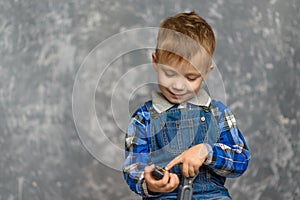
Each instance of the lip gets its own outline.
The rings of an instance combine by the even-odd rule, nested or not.
[[[178,97],[176,98],[180,97],[178,98],[185,96],[186,94],[187,93],[181,94],[177,94],[170,91],[169,90],[170,94],[174,97]]]

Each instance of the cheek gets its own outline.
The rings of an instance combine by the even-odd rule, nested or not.
[[[202,81],[203,80],[198,80],[200,81],[197,81],[190,83],[190,90],[194,92],[197,92],[199,89],[201,85]]]
[[[171,79],[163,75],[159,75],[158,78],[158,83],[163,86],[165,87],[169,87],[171,85],[172,81]]]

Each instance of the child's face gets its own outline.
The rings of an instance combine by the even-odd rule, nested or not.
[[[201,67],[195,67],[191,64],[187,62],[183,62],[175,64],[171,64],[165,63],[164,64],[153,62],[153,65],[158,75],[158,81],[159,87],[162,93],[166,99],[172,103],[179,104],[188,100],[194,97],[199,90],[201,84],[204,79],[208,74],[212,68],[212,66],[209,67],[209,69],[201,69]],[[196,66],[201,66],[202,63],[199,57],[195,56],[191,62]],[[153,60],[155,60],[155,54],[153,54]]]

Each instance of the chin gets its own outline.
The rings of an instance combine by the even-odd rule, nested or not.
[[[168,100],[168,101],[174,104],[180,104],[188,100],[184,99],[179,99],[170,97],[166,99]]]

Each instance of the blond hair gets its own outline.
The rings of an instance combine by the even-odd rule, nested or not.
[[[215,37],[212,29],[210,25],[202,18],[193,11],[188,13],[180,13],[172,17],[165,19],[160,25],[160,29],[158,33],[156,51],[155,53],[156,57],[156,62],[162,62],[166,59],[168,60],[171,58],[180,61],[183,59],[190,59],[196,54],[200,51],[205,51],[205,55],[211,58],[213,54],[215,47]]]

